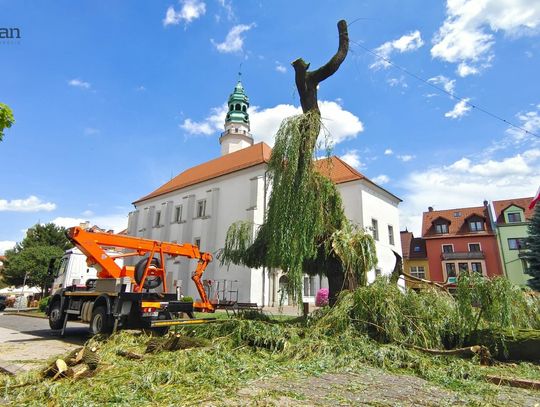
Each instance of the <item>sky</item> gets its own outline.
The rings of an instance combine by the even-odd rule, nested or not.
[[[533,196],[540,184],[540,6],[539,0],[480,0],[294,1],[276,0],[241,2],[237,0],[69,1],[39,2],[23,0],[0,0],[0,28],[19,28],[20,38],[0,39],[0,101],[12,107],[16,121],[0,144],[0,254],[22,239],[27,229],[37,223],[53,222],[66,227],[85,221],[118,231],[126,227],[133,201],[147,194],[183,170],[221,155],[218,140],[224,121],[224,104],[240,76],[250,100],[251,129],[256,141],[271,143],[282,118],[301,112],[291,62],[302,56],[314,69],[325,63],[337,49],[337,20],[347,19],[351,50],[337,73],[319,85],[319,101],[327,136],[335,153],[376,183],[401,198],[401,228],[420,234],[422,212],[431,206],[438,210],[481,205],[483,201]]]

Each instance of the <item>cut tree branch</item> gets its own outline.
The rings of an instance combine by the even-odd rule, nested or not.
[[[349,40],[346,20],[340,20],[337,24],[339,36],[339,42],[338,49],[331,59],[324,65],[313,71],[308,71],[310,64],[305,62],[301,57],[291,63],[295,71],[295,81],[299,94],[303,112],[314,111],[320,113],[317,102],[317,88],[320,83],[335,73],[343,62],[347,55],[349,47]]]

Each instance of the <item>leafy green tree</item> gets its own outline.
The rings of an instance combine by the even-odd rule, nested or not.
[[[64,251],[57,246],[34,246],[25,249],[17,253],[13,250],[6,253],[6,266],[3,272],[3,280],[10,285],[22,285],[26,276],[26,284],[32,286],[40,286],[44,292],[47,286],[51,282],[51,278],[48,274],[48,266],[51,258],[60,257]]]
[[[6,104],[0,103],[0,141],[2,141],[4,135],[4,131],[6,128],[10,128],[15,121],[14,118],[12,111]]]
[[[540,205],[537,205],[532,218],[528,226],[528,237],[526,240],[526,251],[525,258],[529,266],[526,273],[533,277],[527,281],[528,285],[535,290],[540,291]]]
[[[9,285],[22,285],[26,274],[28,284],[40,286],[43,290],[50,282],[50,278],[47,273],[48,269],[48,265],[51,258],[61,256],[65,250],[73,246],[65,234],[66,229],[51,223],[43,225],[37,224],[28,230],[25,237],[21,242],[17,243],[14,249],[6,251],[6,259],[2,273],[2,281]]]

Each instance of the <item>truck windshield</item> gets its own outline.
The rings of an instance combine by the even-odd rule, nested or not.
[[[62,274],[66,271],[67,263],[68,263],[68,259],[69,258],[66,257],[62,258],[60,265],[57,272],[57,276],[61,275]]]

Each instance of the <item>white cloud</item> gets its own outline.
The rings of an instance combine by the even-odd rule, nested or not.
[[[211,41],[218,51],[222,53],[232,53],[239,52],[243,50],[244,38],[243,33],[249,30],[256,25],[253,23],[248,25],[243,24],[237,25],[231,28],[226,37],[224,41],[220,43],[215,42],[213,39]]]
[[[173,6],[169,6],[166,12],[166,16],[163,20],[163,26],[173,25],[177,25],[181,22],[184,22],[186,25],[197,19],[205,14],[206,10],[206,5],[203,1],[195,0],[183,0],[181,2],[182,6],[180,10],[176,11]]]
[[[336,144],[346,140],[353,139],[365,128],[359,118],[334,101],[319,101],[323,126],[321,133],[328,132],[328,139],[331,144]],[[274,145],[274,138],[283,119],[303,113],[300,107],[287,104],[281,104],[270,108],[251,107],[249,113],[252,133],[256,142],[263,141],[270,145]],[[211,109],[211,114],[201,121],[197,122],[186,118],[180,127],[191,135],[211,135],[222,131],[227,109],[227,104]]]
[[[90,217],[94,215],[94,212],[90,210],[86,210],[82,212],[82,215],[85,217]]]
[[[535,105],[535,109],[528,112],[519,112],[516,116],[519,121],[519,125],[525,130],[531,133],[537,134],[540,130],[540,104],[536,106]],[[507,130],[507,134],[511,135],[515,141],[520,142],[531,137],[525,131],[512,127]]]
[[[372,181],[377,184],[382,185],[387,184],[390,180],[390,178],[386,175],[382,174],[370,179]]]
[[[33,195],[25,199],[16,199],[8,201],[9,200],[0,199],[0,211],[25,212],[52,211],[56,209],[56,204],[49,202],[44,202],[37,197]]]
[[[287,72],[287,68],[283,65],[280,62],[276,61],[276,68],[275,66],[276,71],[277,71],[281,73],[285,73]]]
[[[456,103],[451,111],[449,111],[445,113],[445,117],[453,119],[455,119],[459,118],[463,116],[469,111],[471,110],[471,107],[467,104],[470,99],[468,98],[464,98]]]
[[[68,81],[68,85],[75,87],[77,87],[83,89],[89,89],[91,88],[91,84],[89,82],[83,81],[79,79],[72,79]]]
[[[392,149],[387,149],[384,151],[384,155],[392,155],[394,153]]]
[[[387,61],[393,52],[397,51],[401,53],[413,51],[422,47],[424,43],[421,37],[420,31],[416,30],[395,40],[386,42],[375,49],[374,52],[384,58],[377,58],[375,62],[370,65],[370,69],[375,69],[388,68],[391,64]]]
[[[222,8],[226,11],[228,20],[232,20],[235,19],[235,15],[232,6],[232,1],[222,0],[218,0],[219,3]]]
[[[128,227],[127,226],[127,215],[119,214],[114,214],[110,215],[104,215],[92,216],[84,218],[66,217],[58,217],[50,221],[56,225],[68,228],[74,226],[78,226],[82,223],[89,221],[91,225],[96,225],[101,228],[107,230],[111,229],[117,233]]]
[[[391,78],[387,79],[387,83],[392,87],[394,87],[399,86],[403,88],[407,88],[409,86],[408,85],[405,80],[404,76],[402,76],[398,78]]]
[[[188,133],[192,135],[206,135],[208,136],[214,134],[219,131],[222,131],[227,111],[227,105],[226,103],[219,107],[215,107],[211,109],[211,114],[202,121],[196,122],[190,119],[185,119],[183,124],[179,126]]]
[[[5,251],[9,250],[15,247],[16,242],[14,241],[10,241],[6,240],[4,241],[0,241],[0,255],[4,255],[5,253]]]
[[[484,199],[493,200],[533,196],[540,183],[540,149],[531,149],[512,156],[501,158],[500,160],[488,159],[472,163],[470,159],[464,157],[448,165],[444,165],[414,172],[403,180],[402,185],[406,190],[403,203],[400,207],[402,216],[401,228],[409,227],[416,235],[420,235],[421,215],[430,206],[440,209],[448,209],[475,206],[481,206]]]
[[[460,64],[457,71],[460,76],[464,76],[479,73],[481,69],[489,67],[493,58],[494,32],[501,31],[510,36],[531,35],[539,32],[540,24],[540,3],[536,0],[447,0],[447,18],[434,37],[431,52],[432,56],[448,62]]]
[[[360,169],[364,167],[364,164],[361,162],[360,157],[358,150],[350,150],[343,154],[340,158],[348,164],[357,169]]]
[[[413,155],[397,155],[397,158],[402,161],[404,162],[408,162],[414,159],[416,157]]]
[[[443,75],[439,75],[428,79],[428,82],[432,83],[436,85],[441,85],[445,91],[451,94],[455,93],[454,92],[455,86],[455,80],[451,80]]]

